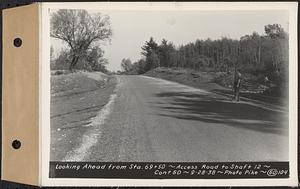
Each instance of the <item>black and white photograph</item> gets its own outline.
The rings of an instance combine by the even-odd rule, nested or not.
[[[55,165],[55,169],[63,169],[71,167],[74,162],[114,163],[131,162],[142,163],[142,168],[147,169],[143,163],[147,162],[151,166],[161,166],[156,163],[213,163],[224,162],[236,168],[226,173],[230,176],[239,174],[237,170],[246,165],[233,165],[232,162],[277,162],[286,163],[288,171],[289,153],[289,138],[291,134],[289,128],[289,71],[290,66],[289,55],[289,11],[284,9],[214,10],[182,10],[178,4],[178,10],[153,10],[149,11],[131,10],[107,10],[101,7],[83,8],[63,8],[49,9],[50,29],[50,84],[51,88],[50,117],[50,162],[61,162],[65,165]],[[159,171],[154,174],[171,176],[167,172]],[[275,173],[288,178],[288,172]]]

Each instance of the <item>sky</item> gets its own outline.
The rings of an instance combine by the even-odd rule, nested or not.
[[[120,11],[112,10],[110,11],[98,11],[110,16],[111,25],[113,33],[110,43],[101,43],[101,48],[105,51],[104,56],[109,62],[107,68],[112,71],[116,71],[121,69],[120,65],[123,58],[130,58],[132,62],[136,61],[141,58],[141,48],[152,36],[158,44],[164,38],[172,42],[176,46],[183,45],[201,39],[218,39],[222,37],[228,37],[233,39],[237,39],[247,34],[251,34],[255,31],[260,34],[264,34],[264,25],[279,23],[288,33],[288,11],[275,10],[259,11],[184,11]],[[58,40],[51,39],[51,44],[54,48],[56,55],[62,48],[66,48],[65,44]]]

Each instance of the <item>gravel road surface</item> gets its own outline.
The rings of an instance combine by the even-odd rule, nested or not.
[[[96,117],[92,118],[88,127],[84,131],[80,137],[72,138],[77,145],[70,149],[64,149],[67,153],[63,160],[68,161],[131,161],[135,162],[146,161],[152,162],[163,161],[185,161],[189,162],[224,161],[288,161],[288,128],[287,113],[275,110],[251,103],[243,102],[232,102],[226,97],[166,80],[142,76],[117,76],[118,83],[114,93],[111,97],[109,103],[98,112]]]

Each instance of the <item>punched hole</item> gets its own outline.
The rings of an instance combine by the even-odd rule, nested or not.
[[[21,146],[21,142],[18,140],[14,140],[12,143],[12,147],[15,149],[19,149]]]
[[[13,42],[14,46],[16,47],[20,47],[22,44],[22,40],[19,38],[15,38]]]

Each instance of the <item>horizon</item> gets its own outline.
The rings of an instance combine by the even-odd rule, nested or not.
[[[142,57],[141,52],[141,46],[152,37],[159,45],[162,39],[166,39],[168,42],[172,42],[176,47],[200,40],[204,40],[208,39],[215,40],[220,39],[223,37],[239,40],[241,36],[249,35],[256,31],[260,35],[264,35],[264,26],[270,24],[279,24],[288,34],[288,11],[282,10],[270,10],[258,11],[254,10],[244,11],[231,10],[221,11],[160,11],[143,12],[139,11],[96,11],[87,11],[90,13],[99,12],[109,16],[113,33],[110,43],[101,41],[100,46],[104,51],[104,58],[108,59],[107,69],[111,71],[116,71],[121,70],[121,60],[128,57],[133,63]],[[54,49],[55,57],[63,49],[67,47],[62,41],[51,38],[51,44]]]

